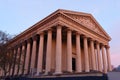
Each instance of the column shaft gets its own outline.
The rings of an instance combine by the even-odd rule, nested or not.
[[[92,57],[92,69],[95,70],[96,70],[96,64],[95,59],[95,55],[94,50],[95,52],[94,48],[94,44],[93,40],[90,40],[91,53]]]
[[[18,65],[17,60],[18,62],[18,55],[19,57],[18,52],[18,47],[16,51],[15,63],[15,69],[14,67],[15,70],[14,75],[17,75]]]
[[[98,71],[98,64],[97,53],[97,49],[94,50],[95,56],[95,62],[96,66],[95,64],[96,68],[96,71]]]
[[[107,59],[108,67],[108,71],[109,71],[113,70],[111,69],[111,65],[110,54],[109,47],[106,47],[106,51]]]
[[[19,69],[20,61],[19,57],[20,59],[20,47],[19,45],[17,52],[17,58],[16,58],[18,62],[17,61],[16,69],[16,73],[14,74],[18,75]]]
[[[44,40],[44,34],[43,33],[41,34],[40,35],[39,48],[38,59],[37,70],[37,74],[41,73],[42,72],[42,68],[43,64],[42,66],[43,62],[43,52]]]
[[[11,55],[12,59],[11,57],[12,61],[14,58],[14,49],[11,49]],[[9,71],[11,77],[12,75],[13,68],[11,63],[10,65],[10,71],[9,69],[10,73]]]
[[[19,56],[19,60],[18,71],[18,75],[22,74],[21,73],[21,68],[22,62],[21,57],[22,53],[22,45],[20,43],[21,46],[19,47],[20,49]]]
[[[77,53],[76,58],[76,72],[81,72],[82,70],[81,57],[81,48],[80,44],[81,46],[80,39],[80,34],[77,33],[76,36],[76,55]]]
[[[12,60],[12,50],[10,48],[9,52],[9,56],[11,57]],[[9,66],[9,77],[11,74],[10,75],[11,72],[11,63]]]
[[[50,72],[51,68],[51,59],[52,47],[52,31],[50,30],[48,30],[48,34],[47,43],[47,49],[46,56],[46,60],[45,73],[48,74],[46,73]]]
[[[35,36],[34,35],[33,40],[32,52],[31,59],[31,67],[30,65],[31,69],[31,70],[35,70],[35,65],[36,61],[35,63],[36,55],[36,49],[37,45],[36,47],[37,43],[37,37]]]
[[[90,70],[89,69],[89,65],[88,52],[88,48],[87,37],[84,37],[84,52],[85,56],[84,54],[85,58],[85,72],[89,72]]]
[[[107,73],[107,68],[105,55],[104,45],[102,45],[102,53],[103,65],[103,72],[106,73]]]
[[[61,74],[62,72],[61,73],[62,67],[62,36],[61,29],[62,31],[61,27],[62,28],[61,26],[57,26],[57,30],[56,41],[56,63],[55,74]]]
[[[97,43],[97,52],[98,64],[98,69],[101,73],[102,72],[102,68],[101,57],[100,50],[100,46],[98,42]]]
[[[16,63],[16,53],[17,55],[16,51],[17,52],[15,48],[14,50],[14,56],[13,54],[14,58],[13,56],[14,62],[13,66],[12,77],[15,73],[15,69]]]
[[[24,68],[25,64],[24,64],[25,52],[25,42],[23,42],[22,47],[21,60],[22,64],[21,67],[21,72],[19,73],[24,74]],[[27,62],[27,64],[28,64],[28,63]]]
[[[72,35],[71,30],[68,30],[67,33],[67,70],[68,72],[72,72]]]
[[[29,69],[28,71],[29,63],[30,51],[31,43],[30,45],[30,40],[28,40],[27,43],[27,48],[25,61],[25,65],[24,74],[28,74],[28,73]]]

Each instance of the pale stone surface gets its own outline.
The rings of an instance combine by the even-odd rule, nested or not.
[[[38,61],[37,70],[37,74],[41,73],[43,69],[42,67],[43,65],[42,66],[43,62],[43,52],[44,40],[44,34],[43,33],[41,34],[40,35],[39,48],[38,57]]]
[[[56,47],[56,41],[57,40],[53,39],[52,44],[52,48],[51,61],[51,68],[52,72],[55,71],[55,66],[56,56],[55,58],[56,54],[56,49],[55,51]]]
[[[69,30],[67,32],[67,70],[68,72],[72,72],[72,32],[73,31]]]
[[[95,57],[94,48],[94,44],[93,40],[90,40],[91,53],[92,59],[92,69],[95,70],[96,70]]]
[[[103,65],[103,72],[106,73],[107,73],[107,69],[106,60],[104,47],[102,44],[102,53]]]
[[[46,59],[46,64],[45,73],[48,74],[46,73],[50,72],[51,68],[51,60],[52,48],[52,31],[50,30],[48,30],[48,35],[47,42],[47,46]]]
[[[82,68],[81,59],[81,47],[80,44],[81,46],[80,41],[80,34],[76,34],[76,72],[82,72]]]
[[[62,45],[61,47],[62,43],[62,35],[61,30],[62,32],[62,28],[59,24],[59,26],[57,26],[57,30],[56,43],[56,61],[55,74],[61,74],[62,72],[61,73],[62,63],[62,59],[61,61],[62,57]]]
[[[27,49],[25,61],[25,67],[24,74],[27,74],[28,72],[29,60],[30,54],[30,50],[31,44],[30,46],[30,41],[28,41],[27,45]],[[24,46],[23,49],[24,51]]]
[[[34,35],[33,39],[33,43],[32,50],[31,63],[31,67],[30,65],[31,69],[35,69],[35,62],[36,52],[36,48],[37,42],[36,41],[36,37]]]
[[[84,37],[84,49],[85,61],[85,72],[89,72],[90,70],[89,69],[89,65],[88,52],[88,48],[87,37]]]
[[[21,56],[20,60],[21,66],[20,64],[19,74],[24,74],[23,71],[23,69],[25,73],[25,70],[24,69],[26,68],[22,67],[26,65],[23,65],[24,61],[25,53],[25,43],[23,41],[21,49]]]
[[[97,43],[97,53],[98,65],[98,69],[101,73],[102,71],[102,66],[101,57],[100,50],[100,46],[98,42]]]
[[[113,70],[111,68],[111,63],[110,56],[109,47],[106,47],[106,51],[107,59],[108,67],[108,71],[109,71]]]

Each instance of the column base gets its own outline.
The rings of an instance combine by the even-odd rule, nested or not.
[[[36,75],[39,76],[40,74],[40,72],[37,72]]]
[[[75,71],[75,73],[81,73],[83,71]]]
[[[35,75],[40,76],[38,75],[43,75],[44,73],[45,72],[41,72],[37,71]]]
[[[85,72],[90,72],[90,70],[85,70]]]
[[[42,75],[47,76],[48,74],[48,72],[46,72]]]
[[[61,72],[57,72],[53,73],[53,75],[61,75],[63,73]]]
[[[50,72],[45,72],[44,75],[53,75],[53,72],[49,71]]]
[[[28,71],[25,70],[23,74],[28,74]]]
[[[64,73],[73,73],[73,71],[67,71]]]

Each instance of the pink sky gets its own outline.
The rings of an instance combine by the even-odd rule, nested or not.
[[[111,54],[111,60],[112,66],[113,64],[116,68],[119,64],[120,66],[120,54]]]
[[[112,66],[113,64],[116,68],[119,64],[120,66],[120,19],[116,19],[112,24],[109,29],[109,35],[111,36],[112,40],[110,42],[110,50],[111,56],[111,60]]]

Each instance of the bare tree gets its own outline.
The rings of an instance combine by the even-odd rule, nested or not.
[[[4,77],[9,71],[9,66],[12,62],[12,55],[8,54],[7,50],[8,51],[6,44],[11,38],[8,33],[7,35],[5,32],[0,31],[0,71],[1,69],[4,73]]]

